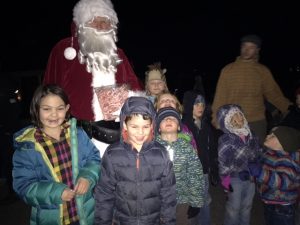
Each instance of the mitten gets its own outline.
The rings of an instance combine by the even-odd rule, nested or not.
[[[212,186],[217,186],[219,182],[220,179],[218,173],[211,171],[209,175],[209,179]]]
[[[251,161],[253,162],[248,162],[248,166],[249,170],[251,176],[258,177],[260,175],[262,167],[262,164],[260,162],[256,161]]]
[[[222,176],[221,178],[221,182],[223,189],[224,187],[225,192],[233,192],[233,189],[230,183],[230,179],[231,180],[229,175],[225,176]]]
[[[239,173],[239,177],[241,181],[245,181],[249,180],[250,176],[249,172],[245,170],[240,172]]]
[[[200,211],[200,208],[196,207],[189,206],[187,213],[188,217],[188,219],[192,218],[196,216],[197,216]]]

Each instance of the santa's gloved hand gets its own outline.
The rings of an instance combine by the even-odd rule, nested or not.
[[[233,189],[230,183],[231,179],[229,175],[225,176],[222,176],[221,179],[221,184],[225,192],[233,192]]]
[[[200,208],[196,207],[189,206],[187,213],[188,217],[188,219],[192,218],[196,216],[197,216],[200,211]]]
[[[260,175],[262,168],[262,163],[258,161],[250,161],[249,163],[248,161],[248,165],[249,171],[251,176],[256,177],[258,177]]]

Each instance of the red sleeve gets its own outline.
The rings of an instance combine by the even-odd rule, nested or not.
[[[50,53],[47,64],[43,80],[44,85],[45,84],[55,84],[62,85],[64,77],[65,72],[69,63],[65,58],[64,56],[64,52],[65,48],[69,47],[70,40],[69,39],[71,38],[66,38],[57,43],[53,48]]]
[[[134,72],[132,67],[127,57],[122,49],[118,48],[118,54],[121,59],[122,59],[122,63],[118,65],[117,70],[116,76],[116,80],[118,84],[123,84],[125,83],[129,85],[132,90],[141,90],[143,89],[140,81]]]

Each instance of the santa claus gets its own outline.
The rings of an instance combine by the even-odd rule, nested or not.
[[[78,123],[82,126],[93,139],[100,151],[102,155],[108,144],[112,143],[118,140],[120,136],[119,131],[119,124],[114,121],[118,119],[119,111],[123,103],[128,96],[135,95],[139,95],[143,92],[138,92],[141,88],[140,83],[133,70],[123,50],[116,46],[118,18],[116,13],[110,0],[80,0],[75,6],[73,10],[72,37],[67,38],[62,40],[55,45],[50,54],[43,82],[45,84],[54,83],[62,87],[66,92],[70,100],[71,110],[71,115],[78,119]]]

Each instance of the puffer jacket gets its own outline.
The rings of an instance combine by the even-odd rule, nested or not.
[[[95,225],[112,225],[112,217],[122,225],[157,225],[162,224],[171,225],[175,225],[176,203],[176,198],[175,175],[173,169],[173,165],[169,158],[167,150],[160,144],[152,139],[143,143],[143,145],[139,152],[130,144],[125,142],[122,137],[120,142],[110,145],[106,150],[102,158],[101,171],[101,178],[95,189],[94,195],[96,200],[95,215]],[[123,124],[127,116],[134,114],[148,115],[152,118],[152,122],[154,122],[156,112],[151,101],[143,97],[130,97],[125,102],[121,110],[120,117],[120,126],[123,131]]]
[[[262,165],[262,169],[260,173],[256,178],[257,190],[262,200],[267,203],[280,204],[292,204],[296,202],[299,197],[300,179],[300,151],[290,152],[285,152],[281,150],[276,150],[268,149],[263,155],[261,161]]]
[[[46,153],[42,146],[35,141],[34,135],[37,130],[32,125],[17,132],[14,136],[14,148],[15,150],[13,158],[13,187],[16,192],[26,203],[32,207],[31,212],[30,225],[38,224],[47,225],[63,225],[63,212],[61,194],[67,186],[60,182]],[[71,119],[71,125],[66,131],[70,133],[71,141],[72,167],[74,185],[80,177],[88,179],[90,183],[89,191],[85,194],[76,197],[76,205],[81,225],[92,225],[94,222],[94,207],[95,201],[92,195],[92,191],[99,178],[100,172],[100,156],[99,151],[92,143],[85,132],[80,128],[76,128],[76,119]]]
[[[109,146],[105,152],[103,157],[101,169],[102,173],[100,181],[95,189],[96,208],[95,209],[95,225],[112,225],[112,208],[115,207],[115,211],[114,218],[123,225],[133,225],[137,224],[142,225],[175,224],[176,191],[175,188],[175,176],[173,171],[173,167],[166,150],[163,146],[156,142],[150,142],[142,147],[140,153],[132,149],[131,145],[124,143],[117,143]]]

